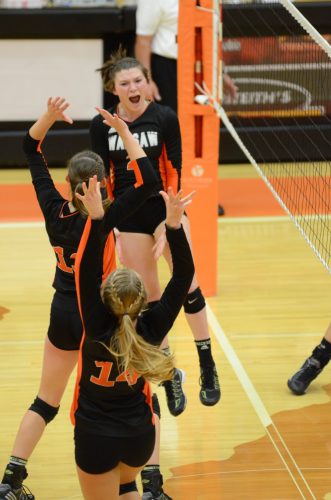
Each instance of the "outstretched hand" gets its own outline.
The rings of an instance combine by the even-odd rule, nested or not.
[[[167,193],[164,191],[159,191],[164,200],[166,205],[166,218],[165,222],[167,226],[174,228],[179,228],[181,224],[181,219],[184,213],[185,207],[191,203],[192,199],[196,192],[193,191],[184,197],[183,196],[182,190],[179,190],[177,194],[174,193],[170,186]]]
[[[70,124],[72,124],[73,120],[65,113],[65,111],[69,106],[70,105],[66,100],[65,98],[61,97],[54,97],[56,98],[49,97],[47,103],[47,113],[55,120],[53,121],[60,120],[61,120]]]
[[[104,109],[97,107],[96,108],[96,109],[104,119],[102,122],[110,127],[112,127],[119,133],[117,134],[121,135],[125,132],[128,131],[128,127],[126,123],[116,114],[112,114],[108,111]]]
[[[104,209],[102,203],[102,198],[100,188],[100,183],[97,179],[97,175],[95,175],[89,179],[88,187],[84,181],[82,184],[83,195],[77,192],[76,191],[75,195],[84,205],[89,214],[92,219],[102,219],[104,215]]]

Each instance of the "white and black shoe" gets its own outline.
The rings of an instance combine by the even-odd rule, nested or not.
[[[185,395],[183,389],[182,385],[185,379],[185,373],[182,369],[175,368],[174,375],[172,379],[164,382],[161,384],[165,389],[168,409],[173,416],[177,416],[181,414],[185,409],[187,400]]]
[[[215,365],[206,366],[200,367],[200,385],[201,387],[199,396],[202,404],[206,406],[213,406],[218,403],[221,397],[221,393],[218,375]]]
[[[18,489],[14,489],[8,484],[1,483],[0,486],[0,499],[5,500],[35,500],[35,497],[28,488],[23,485],[19,488]]]
[[[321,364],[318,360],[311,356],[312,357],[307,358],[299,370],[288,380],[287,384],[289,388],[294,394],[299,395],[303,395],[310,384],[321,372],[322,370]]]

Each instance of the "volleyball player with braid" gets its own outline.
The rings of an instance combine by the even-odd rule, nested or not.
[[[84,339],[81,349],[79,373],[72,412],[73,421],[75,425],[75,455],[79,480],[85,500],[117,499],[120,484],[120,495],[129,500],[140,499],[136,486],[135,478],[149,458],[154,448],[155,438],[150,382],[159,383],[172,377],[174,366],[172,356],[164,356],[159,347],[164,337],[170,330],[183,304],[194,275],[194,266],[190,248],[181,223],[184,208],[191,200],[193,193],[183,198],[180,191],[175,195],[170,187],[168,193],[160,192],[166,204],[165,228],[173,262],[173,274],[157,304],[152,308],[145,308],[147,294],[142,280],[136,271],[125,268],[116,270],[105,279],[101,288],[97,270],[103,259],[105,224],[99,185],[95,175],[89,182],[88,188],[83,184],[84,195],[77,195],[85,205],[90,215],[78,251],[75,265],[77,290],[84,327]]]
[[[95,175],[102,187],[106,185],[104,164],[101,158],[93,151],[85,151],[75,154],[68,163],[68,172],[67,179],[71,185],[72,201],[65,200],[55,187],[41,151],[41,143],[51,126],[59,119],[72,124],[72,120],[64,113],[69,105],[64,98],[48,98],[46,111],[32,126],[24,139],[24,150],[39,204],[45,220],[46,230],[56,257],[56,269],[53,284],[55,291],[51,307],[50,322],[44,346],[44,355],[41,379],[38,394],[33,403],[22,419],[16,438],[10,459],[0,486],[0,499],[13,500],[33,500],[34,496],[26,491],[22,484],[27,475],[26,464],[43,433],[47,424],[53,420],[58,413],[60,402],[70,375],[77,362],[82,335],[82,324],[78,307],[74,275],[74,263],[77,250],[87,218],[87,213],[77,194],[82,191],[82,182]],[[104,224],[106,232],[104,263],[100,265],[96,271],[99,279],[114,269],[114,255],[112,229],[140,206],[150,194],[155,186],[157,179],[145,154],[123,120],[107,113],[107,124],[117,130],[127,151],[130,161],[127,167],[133,169],[136,182],[112,203],[107,197],[102,201],[105,211]]]
[[[149,93],[147,69],[135,58],[127,57],[120,48],[100,69],[105,90],[118,96],[119,103],[111,108],[109,112],[115,112],[127,123],[130,130],[138,139],[156,171],[159,181],[159,186],[142,207],[123,223],[118,225],[121,259],[126,266],[134,269],[141,274],[147,290],[149,303],[153,304],[159,300],[161,293],[157,270],[157,262],[153,255],[153,246],[157,256],[163,253],[171,269],[171,259],[168,247],[163,247],[165,211],[164,203],[158,191],[170,187],[176,193],[180,187],[181,165],[181,138],[178,117],[171,108],[146,100]],[[215,363],[212,356],[210,336],[207,321],[205,300],[194,275],[184,306],[186,317],[194,337],[199,357],[201,390],[199,395],[202,404],[209,406],[215,405],[220,400],[220,388]],[[133,180],[131,173],[123,170],[122,166],[127,158],[120,138],[115,130],[105,125],[99,116],[95,116],[91,124],[90,130],[92,149],[102,157],[109,175],[109,185],[112,196],[117,197]],[[176,416],[185,410],[186,399],[181,386],[181,371],[177,369],[172,380],[165,384],[168,406],[171,413]],[[190,229],[188,217],[184,214],[182,223],[190,243]],[[169,352],[167,342],[162,345]]]

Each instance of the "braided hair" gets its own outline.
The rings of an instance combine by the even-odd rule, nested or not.
[[[103,284],[101,290],[102,299],[105,305],[118,320],[118,324],[115,334],[111,337],[109,345],[103,344],[117,360],[119,370],[126,373],[129,380],[135,373],[154,383],[158,383],[172,378],[174,366],[174,359],[170,356],[166,356],[159,348],[145,341],[137,332],[135,326],[135,321],[142,310],[146,305],[147,294],[141,278],[138,273],[130,269],[125,268],[121,268],[110,274]]]

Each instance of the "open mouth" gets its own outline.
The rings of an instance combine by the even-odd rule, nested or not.
[[[139,103],[140,99],[140,98],[139,94],[138,96],[133,96],[129,98],[130,102],[131,102],[135,104]]]

